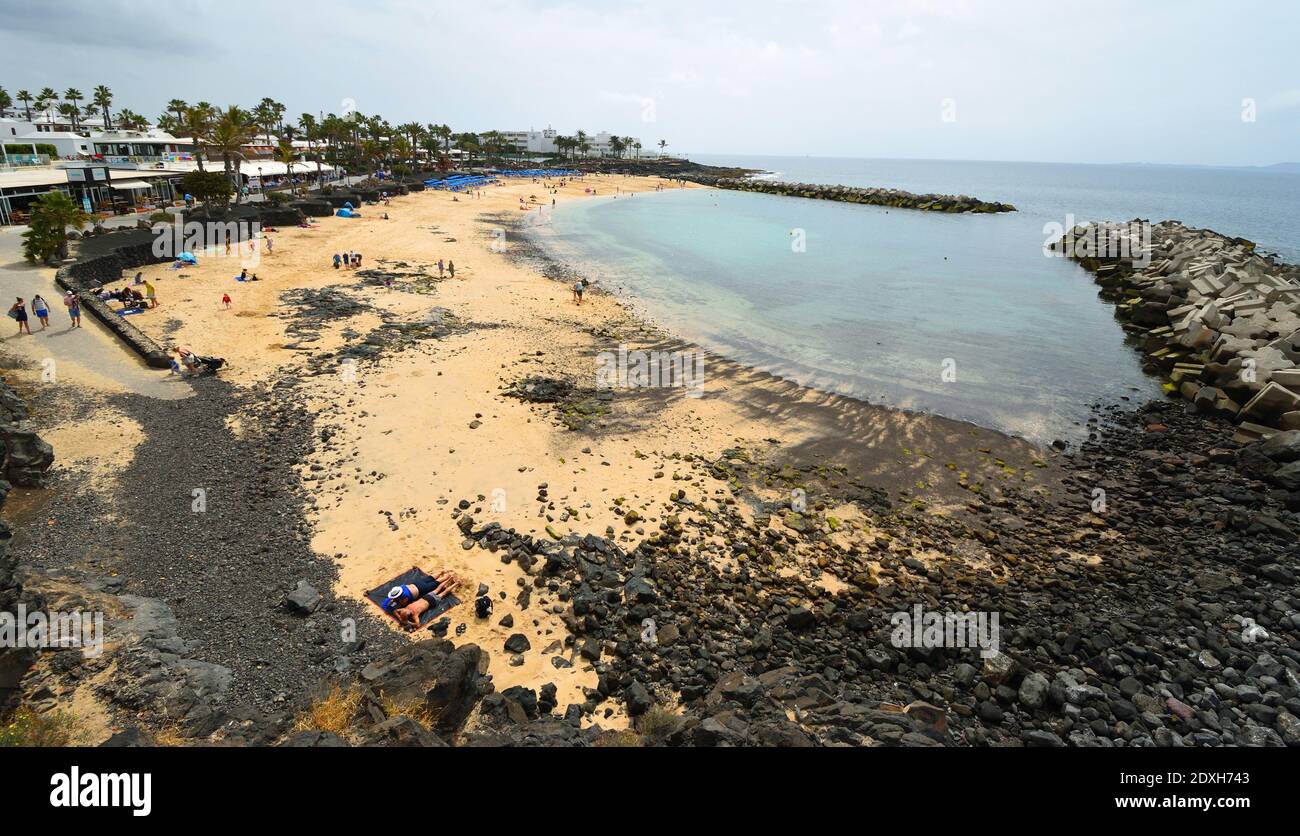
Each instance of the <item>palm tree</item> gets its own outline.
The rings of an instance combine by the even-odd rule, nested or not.
[[[56,112],[65,117],[70,123],[73,131],[77,130],[79,110],[75,105],[64,101],[57,106]]]
[[[272,129],[281,124],[281,120],[286,110],[285,106],[266,96],[253,110],[251,116],[255,125],[262,127],[265,131],[266,141],[270,142]]]
[[[429,125],[428,129],[431,134],[442,140],[443,144],[444,152],[449,152],[452,136],[452,130],[448,125],[444,124],[438,125]]]
[[[642,147],[642,143],[638,140],[633,140],[632,146],[636,152],[636,156],[639,160],[640,152]]]
[[[24,89],[18,91],[16,97],[19,102],[23,103],[26,114],[26,119],[30,124],[31,120],[31,110],[30,103],[32,102],[33,98],[30,92]]]
[[[458,148],[466,153],[466,166],[472,164],[474,152],[479,149],[480,145],[478,136],[475,133],[465,132],[456,135],[455,139]]]
[[[232,168],[232,162],[245,160],[243,146],[254,138],[256,126],[252,116],[246,111],[233,105],[218,114],[208,133],[209,149],[221,157],[226,175],[235,187],[236,204],[240,200],[242,181],[234,179],[236,173]]]
[[[440,156],[440,150],[442,146],[442,141],[441,126],[431,123],[427,123],[422,130],[422,142],[421,146],[427,155],[427,161],[430,165],[436,158]]]
[[[500,153],[503,145],[503,136],[497,131],[493,130],[480,134],[478,137],[481,149],[484,151],[485,158]]]
[[[347,121],[331,113],[323,118],[318,128],[320,137],[326,142],[326,155],[331,164],[336,165],[340,162],[343,138],[349,135],[350,129]]]
[[[175,114],[177,123],[183,123],[185,119],[185,112],[189,109],[188,105],[184,100],[176,99],[171,99],[166,106],[167,111]]]
[[[77,88],[69,88],[64,92],[63,97],[73,108],[72,117],[72,127],[75,132],[79,123],[76,109],[78,106],[78,102],[84,99],[84,95]],[[60,113],[64,112],[61,108]]]
[[[276,161],[286,164],[286,181],[292,181],[292,171],[296,155],[296,151],[292,145],[291,141],[286,140],[282,140],[278,146],[276,154]],[[286,133],[292,129],[286,129]]]
[[[8,92],[2,87],[0,87],[0,117],[7,115],[7,111],[13,104],[13,100]]]
[[[38,110],[47,115],[47,123],[50,119],[48,112],[52,105],[59,100],[59,94],[52,88],[44,87],[36,97],[36,101]]]
[[[662,157],[665,149],[668,144],[666,140],[662,139],[658,141],[658,145],[660,149],[660,157]]]
[[[308,144],[307,160],[314,158],[317,168],[317,179],[318,187],[323,180],[320,155],[315,152],[314,145],[320,138],[321,127],[314,116],[309,113],[304,113],[299,116],[298,124],[302,135]]]
[[[128,109],[123,108],[119,113],[117,119],[117,123],[120,127],[132,130],[144,130],[148,125],[148,120],[143,116]]]
[[[89,216],[74,199],[62,191],[50,191],[37,198],[27,232],[23,233],[23,246],[25,258],[35,264],[54,257],[67,258],[67,227],[71,226],[79,229],[89,220]]]
[[[205,107],[201,104],[184,111],[181,126],[189,135],[194,145],[194,152],[199,172],[205,171],[203,163],[205,146],[212,123],[212,112],[210,107]]]
[[[587,133],[583,130],[578,130],[574,137],[575,143],[574,147],[579,150],[581,150],[584,156],[590,146],[587,140]]]
[[[102,115],[104,130],[112,130],[112,124],[110,112],[110,107],[113,100],[113,95],[110,89],[104,85],[99,85],[94,88],[92,99],[93,103],[99,110]]]
[[[620,136],[612,135],[609,141],[609,149],[615,157],[620,157],[626,146],[624,141]]]
[[[406,156],[404,160],[413,162],[415,158],[415,150],[422,147],[422,141],[425,135],[425,127],[417,122],[409,122],[398,125],[396,129],[407,141],[405,149]]]

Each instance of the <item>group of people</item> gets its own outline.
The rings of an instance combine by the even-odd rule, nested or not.
[[[340,255],[336,252],[333,256],[332,261],[334,269],[359,269],[362,262],[362,254],[359,252],[346,252]]]
[[[158,304],[156,290],[150,282],[143,281],[143,291],[130,287],[123,287],[120,291],[101,293],[100,298],[111,299],[121,302],[124,311],[143,308],[157,308]]]
[[[16,321],[18,326],[18,334],[32,334],[29,323],[28,305],[22,297],[16,297],[16,301],[8,311],[8,315]],[[48,302],[39,294],[35,294],[30,303],[31,314],[41,322],[43,331],[48,328],[50,311]],[[81,320],[80,301],[70,289],[63,298],[63,302],[69,314],[71,322],[70,327],[81,328]]]

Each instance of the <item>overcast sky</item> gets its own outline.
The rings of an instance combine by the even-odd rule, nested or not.
[[[677,152],[963,159],[1257,165],[1300,159],[1300,4],[1290,0],[1147,0],[798,0],[599,2],[592,0],[315,0],[304,2],[225,0],[93,0],[0,0],[0,85],[9,91],[109,85],[122,105],[155,119],[170,98],[249,106],[270,95],[292,113],[341,112],[349,99],[362,114],[378,113],[392,121],[446,122],[456,131],[546,127],[639,136],[647,149],[662,138]]]

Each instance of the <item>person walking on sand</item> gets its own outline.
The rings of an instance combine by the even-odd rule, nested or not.
[[[438,263],[439,277],[440,279],[444,277],[445,269],[445,264],[443,260],[439,259]]]
[[[224,309],[229,310],[231,307],[232,302],[231,298],[228,293],[224,293],[222,298],[222,302]]]
[[[577,305],[581,305],[583,300],[583,295],[585,288],[584,282],[580,280],[573,285],[573,294]]]
[[[341,257],[337,252],[333,256],[333,269],[338,270],[340,267],[341,261]]]
[[[268,235],[265,239],[266,252],[268,256],[273,255],[273,240]]]
[[[455,268],[454,261],[448,260],[448,267],[450,278],[455,279]]]
[[[33,297],[31,305],[34,314],[41,322],[43,331],[49,327],[49,311],[47,302],[38,294]]]
[[[156,291],[154,287],[150,282],[146,281],[144,284],[145,290],[145,297],[148,303],[148,307],[153,308],[159,307],[156,297]]]
[[[80,301],[73,291],[69,290],[65,295],[63,301],[70,317],[71,321],[70,327],[77,328],[81,327]]]
[[[20,335],[25,332],[30,335],[31,333],[28,323],[28,316],[25,301],[20,297],[16,297],[17,301],[9,310],[9,315],[18,323],[18,334]]]

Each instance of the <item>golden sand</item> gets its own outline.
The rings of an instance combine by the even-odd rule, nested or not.
[[[628,193],[654,191],[658,178],[589,175],[550,196],[535,182],[512,182],[484,189],[482,199],[430,191],[392,199],[390,206],[365,206],[360,219],[322,218],[316,228],[272,231],[274,254],[259,252],[258,283],[237,283],[238,260],[211,256],[178,273],[160,265],[146,269],[162,304],[131,321],[160,340],[176,339],[230,362],[222,377],[246,385],[298,373],[310,354],[342,346],[346,329],[364,334],[382,321],[372,312],[327,324],[319,342],[296,347],[279,296],[287,290],[334,287],[407,321],[420,321],[434,305],[448,309],[462,322],[486,325],[355,366],[355,373],[303,376],[300,392],[319,430],[333,428],[335,436],[299,470],[312,495],[313,549],[339,563],[339,594],[357,596],[415,564],[428,571],[448,568],[462,577],[461,606],[451,611],[452,623],[468,625],[458,642],[475,642],[492,655],[491,672],[498,688],[555,682],[560,706],[585,700],[582,690],[597,684],[592,667],[566,647],[561,602],[537,588],[526,611],[514,603],[521,586],[533,582],[517,565],[478,547],[465,550],[451,510],[468,499],[474,519],[545,537],[548,522],[558,534],[615,532],[628,550],[658,525],[661,504],[690,477],[693,496],[725,496],[725,484],[690,471],[681,456],[715,457],[736,444],[790,448],[810,457],[842,455],[853,444],[863,477],[909,485],[946,476],[945,460],[960,453],[960,466],[975,471],[987,445],[998,442],[1002,458],[1026,467],[1034,450],[964,424],[870,407],[798,387],[721,361],[707,368],[703,398],[687,398],[678,390],[616,400],[599,433],[562,427],[551,406],[531,405],[502,394],[504,387],[531,373],[595,382],[594,355],[625,341],[640,348],[657,338],[611,296],[592,294],[578,307],[568,287],[512,260],[499,216],[522,217],[521,196],[534,214],[551,212],[550,201],[612,200],[615,188]],[[438,259],[455,261],[456,278],[405,290],[362,285],[352,272],[331,268],[332,253],[359,250],[368,269],[384,261],[425,265],[435,277]],[[533,645],[521,667],[511,667],[502,642],[513,632],[523,632]],[[487,585],[497,608],[488,620],[474,619],[472,600],[479,582]],[[645,520],[630,527],[621,516],[637,509]],[[573,660],[572,668],[553,668],[555,654]],[[536,501],[543,483],[554,511]],[[918,450],[945,451],[943,459],[915,454]],[[497,624],[508,612],[515,620],[510,630]]]

